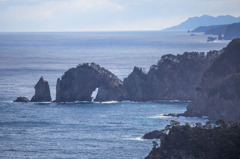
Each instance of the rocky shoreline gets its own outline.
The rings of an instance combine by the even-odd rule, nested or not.
[[[76,68],[72,68],[65,72],[63,76],[57,80],[56,89],[56,98],[55,102],[94,101],[113,101],[111,100],[121,101],[125,100],[138,101],[169,100],[177,99],[180,100],[193,100],[188,106],[187,111],[182,114],[169,113],[164,115],[177,117],[181,116],[198,117],[208,116],[209,119],[216,120],[220,118],[225,119],[220,121],[214,126],[209,122],[203,126],[197,122],[193,128],[188,124],[180,126],[178,121],[174,121],[163,130],[156,130],[146,134],[141,138],[146,139],[161,139],[161,146],[157,147],[156,141],[152,150],[146,158],[147,159],[168,158],[172,159],[179,158],[191,159],[206,158],[212,159],[232,156],[233,158],[240,155],[239,149],[240,143],[235,141],[240,141],[240,128],[239,124],[230,120],[240,121],[240,39],[234,39],[229,43],[227,47],[219,51],[211,51],[206,54],[194,52],[186,52],[181,55],[166,55],[162,56],[157,65],[152,65],[149,72],[144,72],[142,68],[135,67],[132,73],[122,81],[112,73],[106,69],[94,63],[86,63],[78,65]],[[30,101],[25,97],[18,97],[14,102],[52,102],[48,82],[41,77],[35,87],[35,94]],[[224,120],[228,120],[228,124],[225,124]],[[212,138],[212,136],[217,136],[217,138]]]
[[[161,143],[160,147],[156,141],[153,141],[153,146],[152,150],[149,154],[145,159],[174,159],[178,158],[185,159],[203,159],[208,158],[208,159],[231,158],[238,158],[240,154],[239,147],[240,149],[240,123],[231,121],[227,123],[223,120],[219,120],[214,124],[208,121],[204,126],[200,123],[196,123],[190,126],[187,122],[185,125],[180,125],[180,123],[176,121],[172,120],[170,125],[167,125],[165,129],[161,130],[163,133],[160,139]]]
[[[239,82],[240,76],[240,39],[234,39],[229,43],[227,47],[219,51],[211,51],[206,54],[194,52],[186,52],[181,55],[172,55],[170,54],[162,56],[156,65],[151,65],[149,72],[144,72],[142,68],[135,67],[130,75],[122,81],[115,75],[106,69],[94,63],[86,63],[78,65],[76,68],[72,68],[65,72],[63,76],[57,80],[56,89],[56,98],[54,102],[96,101],[124,101],[122,100],[139,101],[170,100],[189,100],[193,101],[187,108],[187,112],[173,116],[199,116],[197,117],[207,116],[211,119],[215,119],[222,118],[227,119],[240,120],[239,104],[240,94]],[[35,87],[35,94],[29,102],[52,102],[48,82],[41,77]],[[20,97],[14,102],[28,102],[29,100],[25,97]],[[92,96],[93,92],[96,94],[94,100]],[[231,106],[231,109],[226,108]]]

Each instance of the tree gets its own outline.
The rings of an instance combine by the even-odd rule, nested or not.
[[[196,123],[195,122],[195,127],[198,128],[202,128],[202,123],[198,123],[200,122]]]
[[[170,121],[172,127],[177,126],[181,125],[180,124],[180,122],[173,120]]]
[[[227,124],[226,126],[225,120],[221,119],[217,120],[215,123],[218,127],[222,128],[226,128]]]

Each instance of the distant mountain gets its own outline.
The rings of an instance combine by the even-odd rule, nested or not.
[[[185,31],[192,30],[200,26],[204,26],[219,25],[235,23],[240,22],[240,17],[234,17],[229,15],[223,16],[214,17],[212,16],[204,15],[200,17],[192,17],[185,21],[180,24],[179,25],[164,29],[163,31]]]

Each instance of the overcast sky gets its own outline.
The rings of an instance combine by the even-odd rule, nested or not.
[[[240,0],[0,0],[0,31],[98,31],[131,30],[158,30],[178,24],[190,17],[196,16],[207,15],[217,16],[220,15],[231,15],[236,17],[240,17]]]

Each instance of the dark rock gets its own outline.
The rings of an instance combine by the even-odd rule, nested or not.
[[[19,96],[21,97],[17,97],[17,99],[12,102],[29,102],[29,99],[23,96]]]
[[[240,36],[240,23],[231,23],[233,24],[219,25],[205,26],[199,27],[193,30],[192,32],[204,32],[205,35],[225,35],[217,38],[219,39],[217,40],[223,40],[221,39],[227,40],[231,40],[235,38],[239,38]]]
[[[56,102],[62,102],[85,101],[92,101],[92,96],[91,98],[92,93],[97,89],[95,88],[99,88],[96,97],[95,101],[110,101],[115,100],[120,101],[126,99],[127,99],[127,94],[125,90],[122,85],[122,81],[119,79],[113,74],[104,68],[94,63],[88,64],[90,63],[86,63],[84,64],[79,65],[75,68],[72,68],[65,72],[61,79],[57,79],[56,94]]]
[[[224,39],[227,40],[231,40],[235,38],[240,38],[240,23],[236,23],[232,24],[227,26],[229,27],[227,27],[225,32],[224,35]]]
[[[131,100],[136,101],[145,101],[149,100],[148,89],[149,88],[147,82],[147,74],[143,72],[142,68],[134,67],[134,69],[132,73],[126,78],[124,80],[123,84],[130,97]]]
[[[221,33],[219,34],[218,35],[218,40],[223,40],[224,39]]]
[[[199,126],[191,127],[188,124],[180,126],[174,126],[170,129],[168,134],[164,135],[161,139],[161,143],[160,147],[153,147],[151,152],[149,154],[145,159],[214,159],[227,158],[232,159],[239,158],[240,152],[239,150],[240,146],[240,128],[236,122],[230,127],[224,127],[224,125],[218,127],[208,128],[207,124],[203,126]]]
[[[35,86],[34,89],[35,87],[35,94],[32,98],[30,102],[47,102],[51,101],[51,98],[49,85],[47,81],[46,82],[42,76],[41,77],[38,82]]]
[[[211,51],[205,56],[204,53],[190,52],[186,52],[182,55],[170,55],[172,54],[162,56],[161,60],[159,61],[157,65],[152,65],[148,73],[144,73],[141,68],[135,67],[132,73],[126,78],[124,80],[123,84],[128,93],[131,100],[138,101],[161,100],[176,100],[174,99],[183,100],[194,100],[196,93],[195,88],[196,88],[204,71],[211,65],[216,58],[220,55],[221,51]]]
[[[214,37],[208,37],[207,42],[211,42],[216,40],[218,38]]]
[[[146,134],[141,138],[145,139],[160,139],[164,134],[164,132],[163,131],[155,130]]]
[[[166,116],[177,117],[182,116],[182,114],[170,113],[169,114],[165,114],[162,116]]]
[[[240,105],[240,46],[240,39],[235,39],[230,42],[228,46],[224,49],[222,54],[220,56],[209,68],[203,75],[201,82],[198,87],[196,100],[187,107],[187,111],[184,114],[187,116],[207,116],[211,119],[215,120],[221,118],[228,120],[235,120],[240,121],[240,111],[239,113]]]

